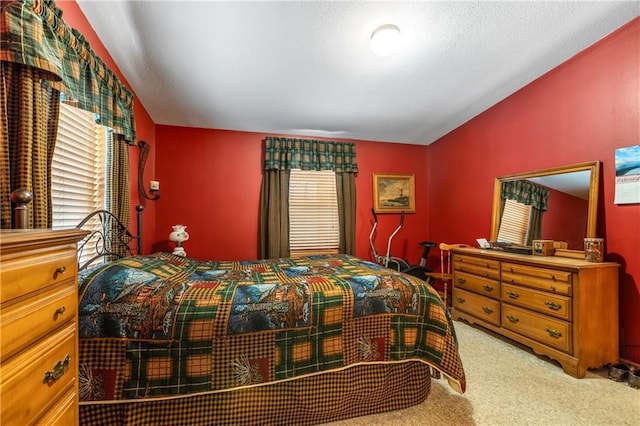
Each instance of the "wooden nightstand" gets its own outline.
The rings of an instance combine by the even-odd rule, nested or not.
[[[77,371],[78,346],[77,329],[77,242],[86,235],[87,231],[70,229],[66,230],[3,230],[0,234],[0,396],[1,400],[0,423],[4,425],[51,424],[78,425],[78,394]]]

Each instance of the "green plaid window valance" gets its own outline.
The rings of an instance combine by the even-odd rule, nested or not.
[[[309,170],[332,170],[339,173],[357,173],[357,168],[355,144],[338,142],[272,137],[265,137],[265,153],[264,170],[271,170],[275,169],[282,170],[294,169]]]
[[[115,133],[122,134],[128,143],[135,144],[135,126],[133,114],[133,95],[95,53],[82,34],[64,23],[62,13],[53,0],[24,0],[3,3],[2,10],[0,60],[14,62],[45,70],[51,74],[50,85],[76,101],[79,108],[98,114],[98,123],[112,128]]]
[[[501,197],[503,200],[512,199],[526,205],[530,205],[535,208],[541,211],[546,211],[548,207],[548,202],[549,192],[547,188],[524,179],[518,179],[520,180],[507,181],[503,182],[501,188]]]

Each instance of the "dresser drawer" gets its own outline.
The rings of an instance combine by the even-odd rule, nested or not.
[[[499,325],[500,317],[500,303],[499,301],[457,288],[454,288],[453,293],[453,307],[457,309],[468,313],[485,321],[495,325]]]
[[[568,272],[509,263],[502,263],[502,283],[523,285],[529,287],[559,294],[568,295],[572,295],[572,274]]]
[[[504,303],[502,306],[502,327],[566,352],[571,353],[572,345],[571,324],[564,321],[526,310]]]
[[[46,338],[37,345],[21,353],[1,366],[2,384],[1,392],[3,425],[6,420],[22,425],[31,424],[41,417],[60,401],[72,388],[75,393],[77,364],[76,343],[76,324],[70,322],[69,326]],[[61,374],[57,379],[44,380],[47,372]]]
[[[495,280],[457,271],[454,274],[454,282],[456,287],[475,292],[493,298],[498,299],[500,296],[500,281]]]
[[[9,301],[47,287],[61,282],[71,277],[75,277],[77,273],[77,255],[75,250],[64,247],[57,250],[50,251],[45,254],[34,254],[8,260],[4,259],[0,270],[0,281],[2,285],[2,291],[0,295],[0,303],[4,304]]]
[[[473,274],[482,277],[496,280],[500,280],[500,264],[498,261],[474,257],[459,255],[454,255],[454,270]]]
[[[535,310],[542,313],[554,316],[567,321],[571,321],[571,298],[564,296],[507,284],[502,284],[502,300],[508,303],[518,305],[527,308]]]
[[[26,300],[20,304],[12,304],[0,311],[0,322],[2,329],[0,336],[0,352],[5,360],[33,342],[37,342],[41,337],[75,319],[77,312],[77,297],[76,292],[77,284],[75,280],[68,280],[62,285],[32,298]]]
[[[35,424],[40,425],[58,425],[62,426],[75,425],[79,424],[79,410],[76,402],[77,398],[76,393],[75,386],[71,386],[65,395],[56,402],[58,403],[45,413]]]

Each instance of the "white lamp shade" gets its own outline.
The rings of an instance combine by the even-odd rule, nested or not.
[[[176,226],[172,226],[173,230],[169,235],[169,239],[174,242],[178,242],[180,243],[188,240],[189,239],[189,235],[186,231],[186,226],[182,225],[174,225]]]
[[[399,29],[396,25],[390,24],[386,24],[377,28],[371,35],[370,47],[374,54],[381,56],[388,56],[394,53],[400,46],[402,37]]]

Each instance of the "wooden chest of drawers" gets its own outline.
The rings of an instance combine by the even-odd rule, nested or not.
[[[78,424],[77,341],[77,270],[76,243],[88,232],[75,230],[3,230],[0,236],[0,394],[1,401],[0,424],[5,425],[51,424],[70,425]]]
[[[580,259],[523,255],[471,248],[453,249],[453,318],[475,323],[527,346],[537,353],[558,361],[565,372],[575,377],[583,378],[587,368],[618,362],[618,263],[591,263]]]

